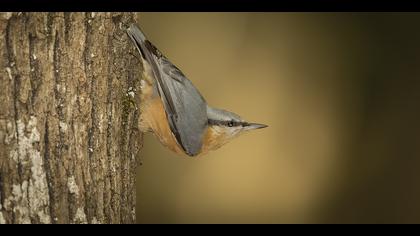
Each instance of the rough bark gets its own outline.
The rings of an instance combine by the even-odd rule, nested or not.
[[[135,172],[139,151],[142,146],[142,136],[137,126],[139,117],[137,89],[141,73],[139,61],[133,54],[134,50],[123,30],[127,23],[135,21],[135,13],[0,13],[0,223],[135,223]]]

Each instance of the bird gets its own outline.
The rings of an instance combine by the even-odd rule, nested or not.
[[[219,148],[231,140],[248,131],[259,129],[267,127],[265,124],[253,123],[247,122],[238,115],[232,112],[210,106],[200,92],[178,67],[173,64],[166,56],[161,53],[155,45],[151,43],[141,29],[134,22],[126,28],[126,32],[140,55],[140,59],[143,66],[142,72],[144,77],[140,82],[140,98],[141,102],[139,106],[140,112],[139,126],[141,133],[152,132],[160,142],[164,146],[178,154],[192,157],[201,156]]]

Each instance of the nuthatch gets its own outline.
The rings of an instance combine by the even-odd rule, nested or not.
[[[267,127],[266,125],[246,122],[239,116],[231,112],[211,107],[206,102],[202,95],[178,68],[174,65],[146,38],[144,33],[136,26],[133,23],[127,30],[128,35],[134,43],[141,56],[141,60],[143,64],[143,74],[144,78],[141,82],[140,128],[142,132],[152,131],[159,140],[166,147],[179,154],[186,154],[189,156],[194,156],[204,154],[211,150],[215,150],[234,138],[246,131]]]

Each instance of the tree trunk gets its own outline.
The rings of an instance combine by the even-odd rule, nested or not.
[[[137,126],[139,115],[137,90],[141,73],[140,63],[134,55],[135,50],[123,30],[126,24],[135,21],[135,13],[0,13],[0,223],[135,223],[135,172],[139,151],[142,146],[142,136]]]

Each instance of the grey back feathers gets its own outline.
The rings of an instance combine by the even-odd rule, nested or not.
[[[192,156],[196,155],[201,151],[203,136],[207,126],[207,105],[205,100],[200,93],[178,68],[174,65],[151,43],[147,40],[143,32],[136,26],[132,24],[127,31],[128,34],[135,44],[142,56],[151,66],[156,83],[158,92],[163,102],[171,130],[180,145],[188,155]]]
[[[233,121],[231,120],[238,122],[242,121],[241,117],[238,115],[229,111],[228,111],[221,109],[215,108],[208,106],[207,109],[207,115],[208,119],[212,120],[223,121]]]

